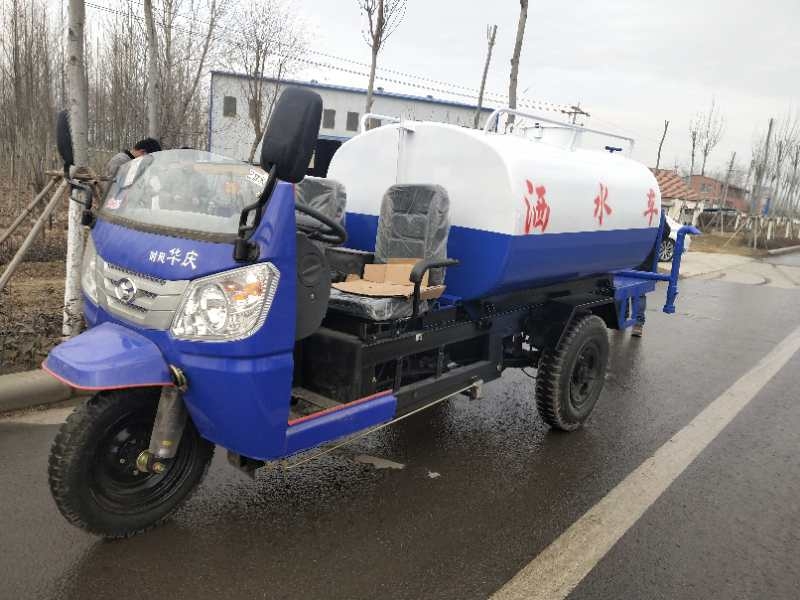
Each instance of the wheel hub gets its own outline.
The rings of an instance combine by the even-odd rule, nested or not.
[[[575,409],[580,410],[590,397],[592,392],[593,384],[597,378],[599,370],[599,349],[593,344],[586,344],[579,353],[574,367],[570,383],[570,399],[572,404]]]

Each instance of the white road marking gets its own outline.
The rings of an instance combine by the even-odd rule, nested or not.
[[[492,596],[492,600],[553,600],[565,598],[609,551],[622,536],[666,490],[670,485],[743,409],[800,348],[800,328],[796,328],[752,368],[652,455]]]

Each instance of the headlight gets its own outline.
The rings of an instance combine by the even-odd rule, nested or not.
[[[98,301],[96,279],[96,271],[97,253],[91,235],[89,235],[86,244],[82,262],[81,286],[84,293],[93,301],[97,305]]]
[[[279,270],[269,262],[240,268],[195,280],[189,285],[171,326],[171,332],[174,337],[187,340],[230,341],[242,339],[250,336],[263,325],[269,311],[279,280]]]

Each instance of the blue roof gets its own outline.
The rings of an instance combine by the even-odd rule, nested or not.
[[[418,96],[385,91],[376,87],[372,95],[379,97],[392,98],[454,107],[474,110],[478,107],[475,105],[434,98],[433,96]],[[294,86],[366,94],[367,90],[363,88],[345,86],[323,83],[312,81],[304,81],[288,79],[280,79],[265,77],[262,80],[271,83],[275,83],[279,82],[285,85],[290,85]],[[252,79],[249,75],[227,71],[213,70],[211,72],[212,77],[216,75],[228,76],[243,79]],[[493,108],[482,107],[482,112],[491,112]]]

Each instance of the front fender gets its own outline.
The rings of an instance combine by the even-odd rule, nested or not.
[[[42,368],[56,378],[74,388],[86,390],[100,390],[173,385],[168,365],[158,347],[145,337],[123,326],[108,322],[99,325],[55,347],[44,362]]]

